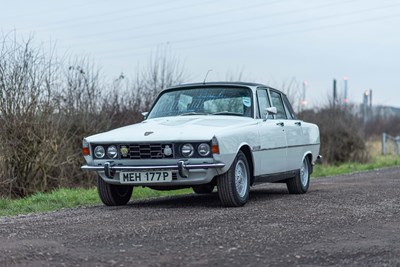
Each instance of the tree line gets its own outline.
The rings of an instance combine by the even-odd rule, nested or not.
[[[133,77],[125,77],[123,74],[107,82],[97,66],[86,57],[57,57],[55,51],[48,52],[41,46],[36,46],[32,39],[25,41],[17,41],[14,33],[0,37],[0,197],[21,197],[37,192],[44,192],[61,187],[88,187],[94,185],[93,174],[81,171],[80,167],[84,162],[81,152],[82,137],[141,121],[141,111],[147,111],[158,93],[164,88],[184,82],[187,75],[179,59],[171,54],[167,48],[160,48],[150,57],[147,65]],[[362,125],[361,121],[349,107],[333,107],[330,105],[317,109],[299,112],[299,118],[319,124],[321,134],[321,153],[325,158],[325,162],[333,164],[348,161],[367,161],[369,156],[365,141],[368,132],[375,134],[377,122],[371,122],[367,128]],[[299,95],[299,85],[291,82],[282,86],[291,101],[296,103]],[[392,125],[388,120],[378,125]],[[244,78],[241,72],[239,80]]]

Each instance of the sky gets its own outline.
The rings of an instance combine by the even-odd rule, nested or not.
[[[24,39],[34,35],[34,40],[50,47],[56,44],[57,52],[90,57],[108,78],[117,77],[122,73],[127,76],[134,76],[160,47],[167,47],[171,54],[177,58],[185,68],[186,82],[202,82],[208,70],[212,69],[206,81],[222,81],[230,78],[262,83],[278,89],[286,89],[292,81],[301,89],[303,82],[308,81],[305,88],[307,107],[317,107],[327,102],[332,93],[333,78],[337,80],[339,94],[344,95],[344,77],[348,78],[348,98],[351,103],[361,103],[365,90],[373,90],[373,104],[400,107],[400,1],[396,0],[263,0],[190,0],[151,0],[145,1],[129,0],[34,0],[0,0],[0,26],[3,34],[14,31]]]

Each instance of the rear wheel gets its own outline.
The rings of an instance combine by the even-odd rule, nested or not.
[[[214,183],[208,183],[210,184],[197,185],[192,187],[193,191],[198,194],[209,194],[213,192],[215,185]]]
[[[232,165],[228,171],[224,174],[220,175],[217,179],[218,192],[220,200],[224,206],[235,207],[243,206],[247,202],[249,197],[250,179],[250,173],[248,164],[247,159],[243,152],[239,151]]]
[[[124,205],[128,203],[132,195],[133,187],[134,186],[124,185],[115,185],[106,183],[99,175],[97,178],[97,187],[99,196],[101,200],[105,205],[110,206],[115,206]]]
[[[287,181],[287,186],[289,193],[294,194],[302,194],[307,192],[309,187],[311,170],[310,162],[308,157],[305,157],[303,161],[302,165],[298,173],[295,177]]]

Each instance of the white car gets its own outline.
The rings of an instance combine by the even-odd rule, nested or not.
[[[145,120],[139,123],[83,138],[83,153],[87,163],[81,169],[94,171],[98,173],[97,185],[100,198],[105,205],[123,205],[129,202],[134,186],[145,186],[159,190],[165,190],[192,187],[195,193],[211,193],[216,185],[220,200],[224,206],[243,206],[248,200],[250,186],[266,182],[285,182],[290,193],[299,194],[307,192],[314,163],[319,157],[320,140],[319,129],[315,124],[307,123],[297,119],[286,96],[281,92],[261,84],[220,82],[212,83],[187,84],[166,89],[161,92],[149,112],[144,114]]]

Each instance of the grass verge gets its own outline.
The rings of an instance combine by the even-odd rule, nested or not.
[[[47,193],[37,193],[25,198],[13,200],[11,199],[0,199],[0,216],[8,216],[41,212],[58,210],[64,208],[70,208],[85,205],[92,205],[101,203],[95,188],[89,189],[69,189],[63,188]],[[138,188],[134,188],[133,199],[148,199],[146,198],[183,194],[187,194],[193,192],[191,189],[185,189],[169,191],[158,191],[147,188],[136,187]]]
[[[368,163],[355,163],[357,162],[349,163],[345,163],[338,165],[315,165],[314,170],[313,177],[321,177],[328,176],[339,175],[357,172],[362,171],[372,170],[386,167],[399,166],[400,164],[400,157],[396,157],[392,155],[387,156],[376,156]]]
[[[101,203],[95,188],[89,189],[68,189],[62,188],[49,193],[37,193],[31,196],[21,199],[14,200],[8,199],[0,199],[0,216],[8,216],[41,212],[58,210],[64,208],[70,208],[85,205],[92,205]],[[320,177],[338,175],[387,167],[400,165],[400,158],[392,156],[377,156],[372,159],[370,163],[363,164],[359,163],[346,163],[335,166],[327,165],[316,165],[314,169],[313,178]],[[147,188],[134,188],[133,199],[145,199],[147,198],[192,193],[192,189],[187,189],[168,191],[158,191]]]

